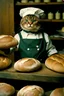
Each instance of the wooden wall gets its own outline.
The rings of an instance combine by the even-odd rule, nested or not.
[[[0,0],[0,34],[9,34],[13,35],[14,33],[14,0]]]

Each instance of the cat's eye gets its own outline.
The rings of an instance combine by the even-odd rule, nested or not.
[[[29,19],[25,19],[26,23],[28,20]]]
[[[33,20],[34,23],[36,20]]]

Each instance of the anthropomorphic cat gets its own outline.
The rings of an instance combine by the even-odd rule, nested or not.
[[[44,11],[38,8],[30,7],[26,7],[28,8],[24,8],[20,10],[20,16],[22,17],[20,21],[20,26],[22,30],[14,36],[18,41],[18,43],[17,48],[19,52],[20,58],[28,57],[33,58],[35,58],[41,61],[42,62],[44,62],[47,57],[53,54],[57,53],[57,51],[55,47],[52,43],[52,42],[49,37],[47,33],[43,32],[43,29],[42,31],[41,26],[39,22],[40,17],[43,17],[44,13]]]

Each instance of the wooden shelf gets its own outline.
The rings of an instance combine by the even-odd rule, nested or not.
[[[2,71],[0,71],[0,78],[2,78],[5,79],[3,78],[8,79],[21,80],[31,81],[35,81],[46,82],[53,82],[60,83],[64,83],[64,74],[58,73],[48,69],[48,67],[47,69],[43,63],[42,65],[42,69],[40,69],[40,70],[35,72],[25,73],[14,71],[16,70],[12,67]]]
[[[47,2],[49,3],[42,2],[38,3],[34,2],[29,3],[31,2],[24,3],[18,2],[17,1],[16,5],[24,5],[22,6],[27,5],[61,5],[59,4],[63,5],[64,3],[64,2],[59,2],[61,3],[57,2]]]
[[[64,40],[64,38],[58,37],[50,37],[52,41],[53,40]]]
[[[39,19],[39,22],[61,22],[59,23],[64,22],[64,20],[60,19],[59,20],[53,19],[52,20],[48,19]],[[19,20],[16,21],[19,22]]]
[[[53,19],[52,20],[46,19],[41,19],[38,21],[43,22],[64,22],[64,20],[60,19],[59,20]]]

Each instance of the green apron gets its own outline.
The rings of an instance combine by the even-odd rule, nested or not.
[[[33,58],[35,58],[41,61],[42,63],[46,58],[47,57],[46,50],[46,42],[44,38],[44,34],[43,33],[43,38],[41,39],[23,39],[20,32],[19,34],[18,32],[20,39],[19,50],[20,58],[28,57]]]

